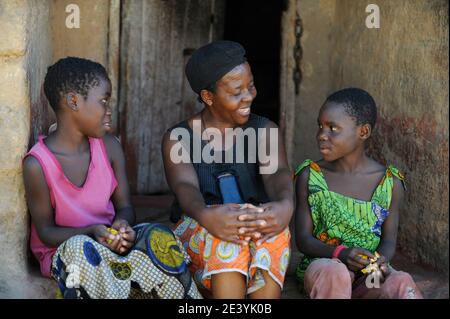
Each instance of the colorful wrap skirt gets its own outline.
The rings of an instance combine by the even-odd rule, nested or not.
[[[198,287],[202,289],[211,290],[211,275],[226,272],[238,272],[243,274],[247,280],[247,295],[266,285],[261,270],[267,271],[270,276],[282,289],[286,272],[289,264],[290,254],[290,233],[288,228],[279,234],[269,239],[265,242],[259,245],[252,241],[246,246],[239,245],[221,240],[208,233],[206,229],[201,226],[193,219],[184,215],[174,231],[183,243],[184,248],[190,256],[192,263],[188,266]]]
[[[80,235],[72,237],[59,246],[52,260],[51,276],[57,281],[61,297],[81,299],[87,298],[98,299],[157,298],[165,299],[172,298],[180,299],[184,298],[191,299],[202,298],[188,270],[189,256],[185,251],[180,241],[167,226],[156,224],[141,224],[132,228],[136,231],[135,244],[126,256],[118,255],[88,236]]]

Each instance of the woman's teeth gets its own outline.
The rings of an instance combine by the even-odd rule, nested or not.
[[[238,110],[238,113],[242,116],[246,116],[250,114],[250,109],[249,107],[247,108],[243,108]]]

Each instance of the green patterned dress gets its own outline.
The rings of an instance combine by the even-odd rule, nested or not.
[[[348,247],[361,247],[373,252],[377,249],[381,238],[382,225],[389,214],[388,210],[391,203],[392,191],[394,183],[393,176],[398,177],[403,183],[404,179],[402,175],[396,168],[391,165],[388,166],[384,175],[374,192],[370,201],[364,201],[355,199],[329,190],[323,174],[318,164],[310,160],[306,160],[295,170],[295,177],[304,169],[309,167],[308,193],[308,201],[311,211],[311,215],[313,223],[313,236],[326,244],[338,246],[342,244]],[[298,279],[303,282],[305,270],[314,259],[307,256],[305,256],[297,268],[296,274]]]

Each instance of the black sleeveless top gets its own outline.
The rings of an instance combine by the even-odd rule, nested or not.
[[[249,159],[249,146],[258,153],[258,143],[252,145],[248,144],[256,141],[251,141],[247,138],[244,139],[244,161],[237,161],[236,144],[233,145],[233,161],[229,163],[225,163],[225,155],[226,151],[220,151],[221,155],[214,154],[222,158],[222,162],[205,163],[201,155],[197,164],[193,159],[193,153],[194,133],[187,120],[176,125],[168,130],[170,132],[176,128],[184,128],[189,132],[190,144],[190,160],[196,172],[199,182],[200,190],[206,205],[223,204],[222,199],[217,178],[217,176],[224,172],[231,172],[236,177],[242,198],[246,203],[251,203],[255,205],[268,202],[269,200],[265,190],[261,174],[259,172],[259,165],[257,156],[252,160]],[[248,127],[256,130],[256,137],[258,134],[258,128],[265,128],[269,120],[265,118],[251,113],[248,122],[241,128],[245,131]],[[171,212],[171,221],[176,222],[180,219],[182,212],[176,199]],[[201,142],[201,151],[208,142],[203,140]],[[181,136],[177,139],[181,140]]]

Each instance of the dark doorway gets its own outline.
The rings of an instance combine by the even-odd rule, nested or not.
[[[227,0],[226,4],[224,34],[224,39],[238,42],[242,44],[246,50],[247,54],[247,58],[251,66],[258,94],[252,105],[252,112],[270,119],[279,125],[279,88],[280,66],[281,30],[281,17],[283,1],[277,0]]]

